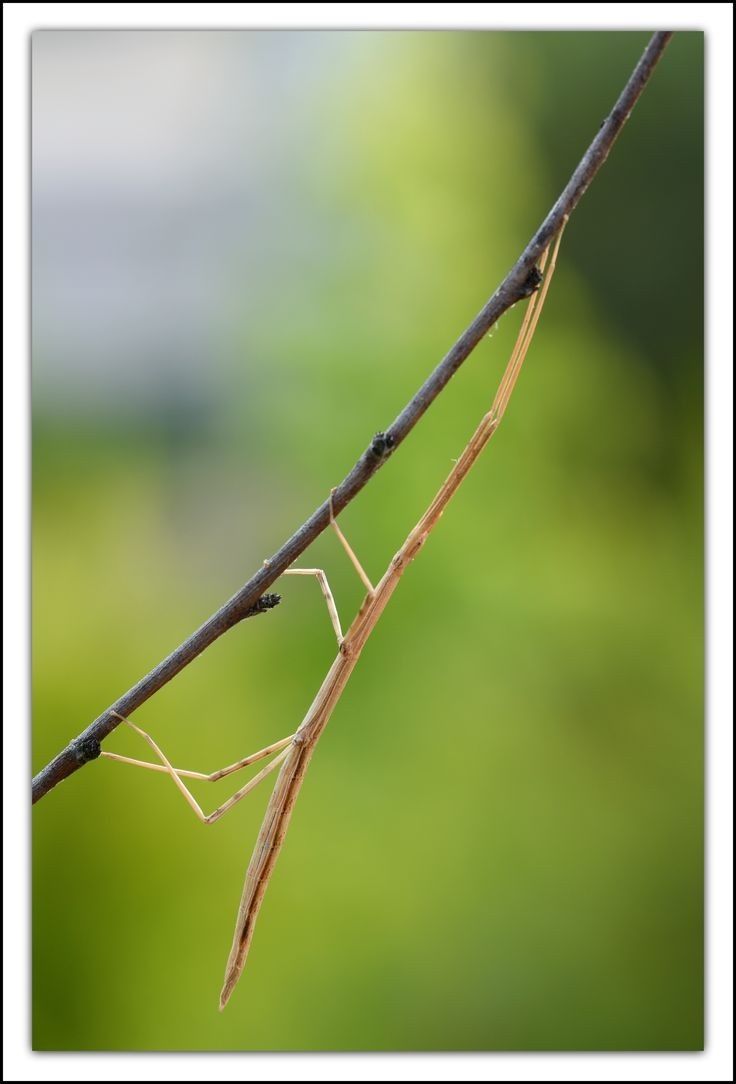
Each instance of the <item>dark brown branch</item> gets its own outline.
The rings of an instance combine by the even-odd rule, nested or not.
[[[619,98],[590,145],[555,204],[503,282],[385,433],[377,434],[333,494],[333,508],[337,514],[348,505],[407,436],[478,343],[503,314],[530,291],[530,279],[538,259],[560,227],[565,217],[570,215],[602,165],[672,36],[671,32],[655,32]],[[236,594],[163,661],[106,710],[33,779],[32,798],[34,803],[85,763],[99,756],[101,742],[119,725],[120,716],[129,716],[232,626],[276,603],[264,593],[329,524],[329,500],[325,500],[302,526],[281,547]]]

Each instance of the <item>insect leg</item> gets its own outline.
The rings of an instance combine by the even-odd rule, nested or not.
[[[256,752],[230,765],[211,773],[205,773],[180,769],[174,769],[177,776],[199,780],[213,782],[232,774],[282,749],[291,742],[293,734]],[[166,765],[139,760],[101,749],[101,755],[120,763],[124,763],[149,769],[154,771],[168,773]]]
[[[347,554],[357,573],[367,590],[371,596],[375,593],[375,589],[371,581],[364,570],[357,557],[337,523],[333,511],[333,495],[335,491],[333,487],[330,493],[329,503],[330,511],[330,523]]]
[[[328,583],[326,575],[322,569],[312,568],[288,568],[283,575],[309,575],[313,576],[317,579],[326,602],[331,622],[337,638],[338,646],[342,643],[343,635],[335,601]]]
[[[143,730],[126,718],[118,717],[140,735],[150,746],[162,763],[163,768],[171,777],[177,787],[199,820],[205,824],[213,823],[226,813],[238,802],[254,789],[266,776],[272,772],[289,753],[292,742],[291,737],[275,744],[283,746],[277,756],[239,791],[209,815],[205,814],[191,793],[155,741]],[[245,765],[239,762],[228,769],[223,769],[224,775]],[[199,778],[210,779],[206,776],[201,776],[197,773],[189,773]],[[222,773],[212,773],[218,778],[222,778]],[[145,762],[133,762],[147,766]],[[128,763],[132,758],[126,758]],[[262,755],[267,755],[263,750]]]

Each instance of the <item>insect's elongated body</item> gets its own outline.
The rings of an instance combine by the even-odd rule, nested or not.
[[[550,270],[542,290],[528,310],[515,347],[491,409],[482,419],[453,469],[424,514],[393,558],[376,588],[366,596],[341,645],[338,653],[304,719],[292,739],[293,744],[281,767],[248,868],[219,1006],[224,1008],[244,968],[258,913],[313,751],[337,704],[366,642],[409,564],[418,553],[452,497],[499,425],[532,337],[550,280],[561,234],[560,230]]]
[[[545,250],[539,265],[540,289],[532,295],[513,350],[490,410],[485,414],[432,502],[392,559],[379,583],[374,588],[333,518],[332,524],[368,591],[347,633],[343,637],[334,601],[323,570],[291,568],[287,574],[316,576],[323,592],[340,648],[301,724],[293,735],[211,775],[174,769],[152,738],[130,722],[156,753],[161,764],[151,764],[103,751],[103,756],[168,773],[202,822],[213,823],[280,765],[278,774],[248,868],[220,999],[220,1009],[226,1005],[245,966],[257,916],[313,752],[341,696],[368,639],[404,573],[429,536],[449,502],[500,424],[534,333],[550,283],[564,224],[556,236],[548,271],[542,280],[549,249]],[[209,816],[205,815],[183,781],[183,776],[215,781],[273,753],[277,754],[268,766]]]

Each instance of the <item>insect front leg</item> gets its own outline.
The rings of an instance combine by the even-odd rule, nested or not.
[[[330,517],[330,523],[362,582],[371,596],[375,595],[375,589],[370,579],[364,570],[352,548],[337,523],[333,510],[333,496],[336,488],[333,488],[330,493],[329,503]]]
[[[317,580],[324,596],[330,618],[337,640],[338,646],[342,645],[343,635],[336,604],[325,573],[322,569],[314,568],[289,568],[282,574],[289,575],[314,576]]]

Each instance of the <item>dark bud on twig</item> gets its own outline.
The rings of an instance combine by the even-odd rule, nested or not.
[[[537,266],[534,266],[529,273],[521,288],[520,299],[524,299],[530,297],[539,287],[543,280],[543,275]]]
[[[394,443],[394,439],[390,434],[379,432],[375,434],[371,443],[370,448],[371,453],[378,458],[384,457],[393,447]]]
[[[101,746],[99,741],[93,738],[78,740],[72,744],[75,757],[79,764],[83,765],[99,757],[101,752]]]
[[[274,593],[262,595],[248,612],[248,616],[265,612],[273,608],[279,604],[282,596]]]

